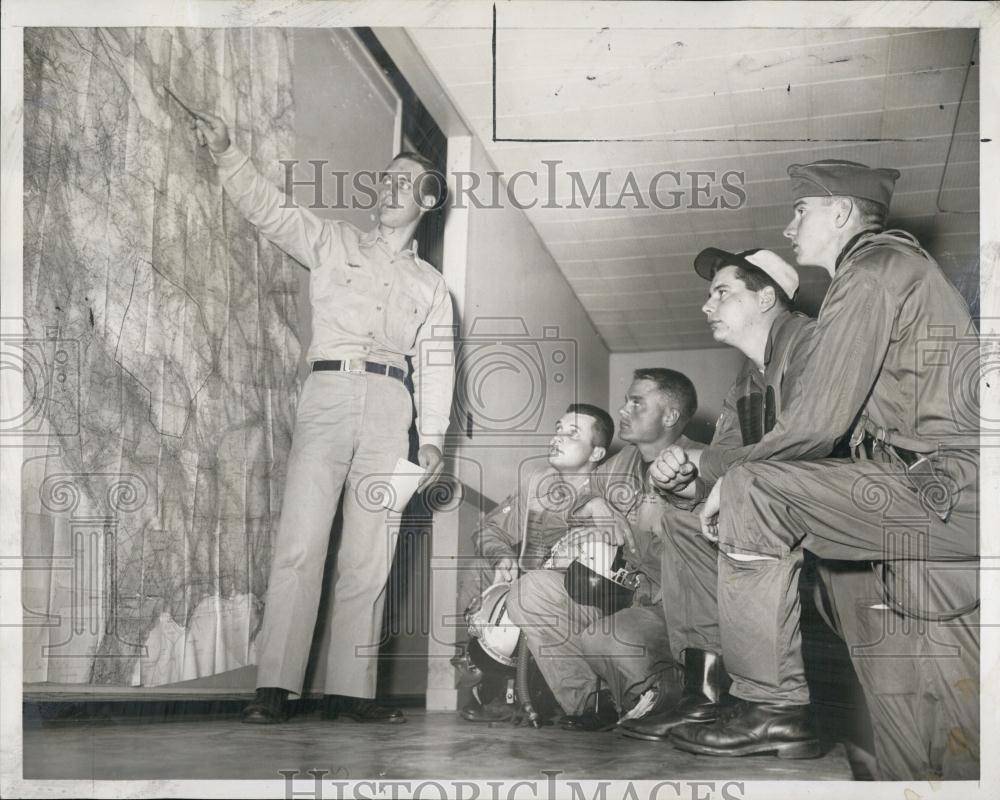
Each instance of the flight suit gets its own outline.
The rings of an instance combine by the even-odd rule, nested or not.
[[[473,533],[475,556],[462,565],[459,580],[460,607],[464,609],[494,582],[496,564],[503,558],[512,558],[518,562],[522,571],[541,569],[553,546],[569,531],[571,515],[577,505],[584,502],[588,477],[584,474],[562,477],[552,466],[546,466],[526,471],[517,490],[505,498],[490,512],[482,517],[479,528]],[[526,539],[522,556],[522,536]]]
[[[633,606],[604,618],[596,608],[576,603],[565,590],[563,571],[543,570],[526,573],[512,587],[506,607],[512,621],[522,629],[539,668],[566,714],[579,716],[587,707],[588,699],[598,687],[598,676],[606,681],[620,709],[627,708],[648,685],[661,678],[661,671],[670,667],[669,643],[660,600],[660,527],[667,502],[647,485],[647,469],[636,446],[628,445],[592,473],[591,491],[604,498],[629,524],[636,542],[636,552],[624,552],[629,567],[638,571],[641,580]],[[690,447],[693,443],[681,436],[678,444]]]
[[[975,778],[978,774],[979,745],[978,522],[978,337],[963,299],[909,233],[893,231],[857,235],[843,250],[817,322],[809,358],[794,402],[756,446],[723,454],[727,472],[721,496],[719,543],[721,552],[772,556],[769,560],[741,561],[720,557],[719,602],[723,650],[734,696],[755,702],[808,703],[799,628],[798,576],[804,548],[825,559],[859,562],[860,572],[824,576],[832,580],[839,630],[845,638],[872,714],[881,779]],[[854,429],[852,459],[827,459],[836,441]]]
[[[664,495],[671,502],[666,508],[663,528],[664,542],[662,553],[663,605],[674,659],[681,663],[683,649],[692,648],[721,654],[717,587],[718,581],[718,551],[715,545],[701,535],[700,521],[695,508],[724,470],[723,453],[754,443],[774,425],[778,413],[792,398],[808,354],[809,339],[815,323],[804,315],[784,310],[772,323],[765,350],[763,373],[747,358],[727,394],[711,443],[701,454],[696,499],[692,501],[669,493]]]

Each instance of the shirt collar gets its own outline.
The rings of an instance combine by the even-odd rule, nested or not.
[[[408,254],[414,257],[418,257],[418,244],[416,238],[412,240],[409,246],[396,253],[392,251],[385,237],[381,234],[380,229],[377,227],[363,233],[359,238],[359,244],[364,247],[370,247],[378,244],[386,251],[393,255],[399,255]]]

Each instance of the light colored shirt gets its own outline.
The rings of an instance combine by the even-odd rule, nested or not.
[[[406,356],[412,357],[417,426],[421,444],[433,444],[441,450],[449,419],[454,378],[453,310],[450,296],[441,274],[416,254],[416,246],[394,253],[376,229],[365,233],[347,222],[324,219],[296,205],[259,173],[249,158],[233,145],[215,158],[223,188],[241,212],[269,240],[310,270],[309,294],[312,311],[313,336],[307,355],[308,361],[361,359],[397,367],[406,372]]]

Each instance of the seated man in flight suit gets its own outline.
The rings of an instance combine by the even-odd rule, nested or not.
[[[620,412],[620,438],[628,444],[594,472],[590,488],[602,505],[593,506],[592,520],[612,527],[617,542],[625,543],[625,562],[643,578],[635,595],[634,605],[604,618],[596,606],[578,604],[567,591],[563,573],[549,569],[526,573],[513,585],[507,607],[511,620],[520,627],[541,671],[565,714],[560,724],[565,730],[606,731],[618,723],[619,711],[626,712],[647,689],[670,678],[661,674],[669,665],[669,645],[662,607],[659,602],[661,527],[665,502],[647,480],[648,467],[660,451],[676,442],[691,446],[692,442],[681,434],[698,407],[694,384],[681,373],[665,368],[637,369]],[[593,708],[591,703],[600,677],[611,687],[597,693]]]
[[[829,573],[839,631],[846,641],[872,717],[879,780],[975,779],[979,772],[978,467],[977,392],[962,383],[979,375],[960,366],[978,358],[977,334],[965,302],[934,261],[909,233],[883,230],[898,171],[836,160],[789,166],[794,200],[793,219],[785,230],[800,264],[824,267],[833,278],[821,308],[796,400],[756,445],[726,454],[728,472],[714,487],[701,512],[704,535],[719,538],[719,607],[723,649],[737,705],[715,724],[685,724],[671,731],[675,747],[705,755],[772,753],[793,758],[819,754],[808,724],[809,690],[805,680],[799,628],[798,577],[804,549],[849,566],[844,574]],[[851,432],[852,459],[828,459],[835,442]]]
[[[706,449],[690,453],[701,455],[697,472],[677,444],[663,450],[649,471],[655,485],[666,490],[665,531],[662,566],[663,604],[673,657],[683,669],[684,691],[680,697],[669,697],[669,703],[641,719],[627,721],[622,727],[627,737],[666,741],[672,728],[685,722],[710,722],[717,718],[730,681],[722,663],[717,594],[718,549],[702,535],[696,507],[723,472],[722,455],[728,450],[753,443],[774,426],[777,414],[789,404],[807,359],[809,338],[815,323],[809,317],[789,310],[800,283],[795,268],[771,251],[756,249],[736,254],[709,247],[695,258],[695,271],[710,283],[709,298],[702,307],[715,340],[739,350],[747,357],[725,399],[711,444]],[[675,477],[671,482],[659,480],[664,473]],[[689,469],[681,471],[680,464],[688,463]]]
[[[585,403],[573,403],[557,422],[544,467],[526,467],[519,478],[519,487],[482,520],[481,526],[473,535],[476,557],[460,576],[460,604],[465,609],[491,584],[514,581],[520,572],[541,569],[553,546],[568,533],[577,501],[589,498],[588,484],[591,473],[605,458],[614,435],[614,421],[604,409]],[[462,709],[461,714],[466,720],[479,722],[496,721],[510,718],[510,710],[505,703],[498,701],[484,705],[474,702]]]

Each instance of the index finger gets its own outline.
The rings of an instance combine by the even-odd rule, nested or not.
[[[221,118],[208,112],[197,109],[190,109],[190,113],[200,121],[209,125],[214,128],[222,121]]]

